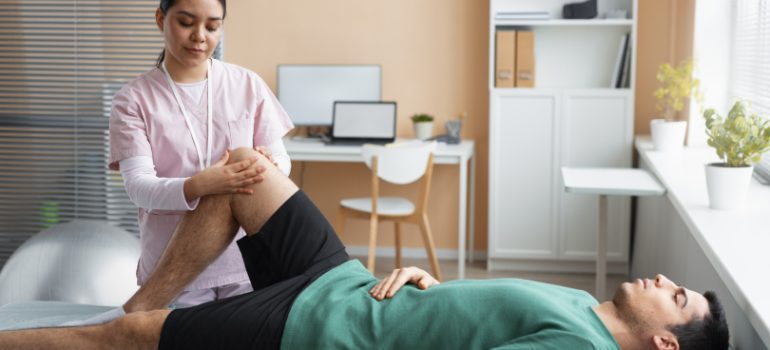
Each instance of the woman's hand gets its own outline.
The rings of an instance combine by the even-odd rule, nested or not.
[[[401,287],[407,283],[415,284],[417,287],[423,290],[427,289],[432,286],[441,283],[427,272],[417,267],[407,267],[405,268],[395,269],[390,275],[382,280],[369,291],[370,295],[379,301],[383,300],[385,298],[392,298]]]
[[[271,151],[265,147],[261,146],[255,146],[255,150],[266,157],[270,162],[277,166],[277,162],[273,160]]]
[[[190,201],[211,194],[250,194],[253,192],[248,186],[255,183],[261,182],[264,178],[261,174],[266,170],[265,166],[259,164],[256,157],[230,164],[226,164],[229,158],[230,153],[228,149],[218,162],[189,178],[184,184],[184,191],[186,200]]]

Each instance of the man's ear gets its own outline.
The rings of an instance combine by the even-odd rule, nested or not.
[[[678,342],[676,338],[673,334],[669,333],[664,335],[653,335],[653,341],[655,345],[657,350],[679,350],[679,346]]]
[[[160,8],[159,7],[156,11],[155,17],[156,21],[156,24],[160,31],[163,32],[164,28],[164,19],[165,17]]]

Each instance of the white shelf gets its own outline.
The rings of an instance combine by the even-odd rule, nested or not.
[[[504,20],[494,19],[493,22],[495,26],[627,26],[629,27],[633,25],[633,19],[560,19],[538,20]]]
[[[627,93],[633,91],[629,88],[613,88],[591,87],[581,87],[545,87],[523,88],[506,88],[490,87],[492,92],[504,92],[508,91],[513,92],[525,92],[530,91],[535,92],[542,91],[565,90],[570,90],[587,92],[608,93],[616,92],[619,93]]]

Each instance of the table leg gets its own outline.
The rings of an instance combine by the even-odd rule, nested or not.
[[[606,286],[607,260],[607,217],[607,203],[608,199],[606,195],[599,195],[599,219],[598,223],[599,227],[599,234],[597,240],[596,280],[596,289],[595,293],[598,300],[600,302],[604,301]]]
[[[459,186],[459,200],[458,223],[458,279],[464,279],[465,269],[466,234],[467,196],[467,162],[461,159],[460,163]]]
[[[475,152],[471,155],[470,162],[471,162],[470,169],[470,190],[469,197],[470,195],[469,216],[469,243],[468,247],[469,253],[469,261],[474,262],[475,229],[475,187],[476,181],[475,177],[476,171],[476,161]]]

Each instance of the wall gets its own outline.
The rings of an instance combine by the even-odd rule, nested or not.
[[[383,99],[398,101],[398,136],[412,137],[410,114],[424,112],[437,116],[435,133],[443,133],[443,122],[464,111],[469,112],[462,131],[462,137],[476,139],[477,170],[476,221],[476,249],[485,250],[487,245],[488,93],[487,87],[489,3],[483,0],[358,1],[352,0],[313,1],[309,0],[286,0],[282,1],[238,1],[229,3],[226,31],[225,59],[256,71],[275,89],[276,65],[294,63],[378,63],[383,67]],[[688,52],[674,52],[673,48],[687,47],[687,36],[671,37],[672,25],[679,33],[687,25],[686,14],[691,16],[693,0],[641,0],[639,6],[639,41],[637,58],[636,133],[648,133],[650,116],[654,114],[654,100],[651,95],[655,86],[654,75],[659,63],[687,56]],[[335,218],[339,198],[365,195],[369,192],[368,172],[363,164],[295,163],[292,178],[308,192],[329,219]],[[429,215],[438,249],[456,249],[456,219],[458,175],[456,166],[437,166],[430,202]],[[364,222],[351,223],[341,236],[347,245],[365,245],[367,228]],[[405,246],[422,247],[416,228],[406,228]],[[392,228],[381,225],[380,246],[392,245]],[[676,11],[676,21],[669,15],[673,5]],[[513,160],[516,153],[527,150],[510,150]]]
[[[639,16],[638,22],[637,63],[635,99],[635,134],[650,134],[649,122],[660,114],[656,109],[656,100],[652,94],[658,86],[655,76],[660,64],[665,63],[677,64],[684,60],[692,57],[695,0],[640,0],[638,8]],[[687,116],[688,110],[680,112],[682,116]]]
[[[439,0],[417,1],[367,1],[345,0],[317,1],[288,0],[284,1],[247,1],[229,2],[226,30],[225,59],[258,72],[274,89],[276,65],[294,63],[374,63],[383,65],[383,99],[398,101],[398,137],[413,137],[409,115],[420,112],[436,115],[435,133],[443,133],[443,122],[467,110],[468,116],[462,131],[462,137],[476,139],[478,159],[476,211],[479,248],[486,249],[487,119],[488,112],[487,71],[487,57],[488,5],[487,1]],[[369,194],[368,171],[363,164],[295,163],[292,176],[310,195],[328,218],[335,218],[339,198],[363,195]],[[456,166],[437,166],[429,211],[437,246],[441,248],[456,248],[457,223],[456,218],[458,177]],[[368,231],[366,222],[351,222],[342,238],[347,245],[365,245],[367,235],[350,233]],[[409,227],[405,230],[405,246],[422,246],[417,229]],[[381,225],[381,245],[392,245],[392,228]]]

